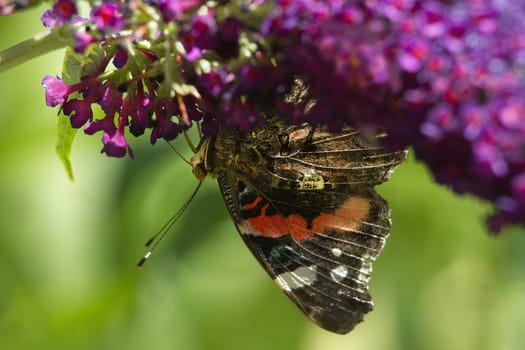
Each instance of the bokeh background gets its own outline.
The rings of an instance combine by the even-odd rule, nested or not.
[[[72,157],[78,184],[70,182],[54,151],[57,109],[46,108],[40,82],[44,74],[60,74],[61,52],[56,52],[27,63],[0,76],[0,349],[230,349],[265,349],[456,350],[522,350],[525,345],[525,228],[506,229],[499,237],[490,237],[483,226],[483,216],[490,211],[490,207],[471,198],[458,196],[433,183],[425,168],[411,159],[398,169],[390,181],[378,189],[391,204],[393,220],[392,233],[384,252],[375,263],[371,289],[377,308],[349,335],[341,336],[328,333],[311,324],[272,282],[243,245],[228,215],[215,182],[209,179],[190,207],[142,270],[135,270],[135,264],[144,253],[143,243],[183,204],[196,184],[189,168],[163,142],[151,148],[145,140],[133,140],[136,159],[111,159],[100,154],[100,138],[79,134],[75,142]],[[9,17],[0,18],[0,50],[41,30],[38,9]],[[191,153],[183,143],[177,142],[179,148]]]

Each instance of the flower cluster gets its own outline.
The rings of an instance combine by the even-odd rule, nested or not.
[[[494,233],[509,223],[525,223],[525,23],[525,3],[513,0],[477,0],[455,1],[421,0],[251,0],[211,1],[202,0],[94,1],[88,18],[78,17],[75,0],[56,0],[55,5],[43,15],[43,23],[49,27],[72,25],[76,52],[93,55],[93,47],[97,47],[95,65],[79,81],[66,83],[59,78],[48,76],[43,80],[48,106],[60,105],[75,129],[83,127],[86,133],[102,132],[103,153],[119,157],[132,153],[127,138],[128,132],[137,137],[150,128],[152,144],[160,138],[171,140],[198,120],[203,134],[212,135],[219,125],[247,131],[264,123],[263,115],[278,115],[290,123],[310,122],[337,131],[346,123],[365,128],[381,126],[389,133],[385,146],[395,148],[412,146],[417,157],[429,166],[438,182],[449,185],[458,193],[471,193],[494,203],[496,211],[487,222]],[[299,98],[290,100],[299,79],[304,86]],[[104,118],[95,119],[93,105],[101,106]]]

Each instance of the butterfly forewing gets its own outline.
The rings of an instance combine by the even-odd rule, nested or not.
[[[224,173],[219,176],[220,186],[231,214],[243,239],[262,265],[278,284],[306,315],[323,328],[339,333],[346,333],[362,320],[364,314],[372,310],[372,301],[367,289],[371,270],[371,263],[383,248],[388,231],[388,211],[385,201],[372,191],[350,188],[328,191],[319,199],[316,191],[276,191],[268,187],[265,193],[259,192],[234,176]]]

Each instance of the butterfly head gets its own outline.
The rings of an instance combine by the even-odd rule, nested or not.
[[[206,176],[210,174],[210,167],[208,163],[208,153],[210,146],[210,138],[203,138],[198,146],[196,151],[194,155],[190,160],[192,167],[192,172],[196,178],[201,182]]]
[[[239,167],[236,160],[239,153],[239,131],[219,128],[217,134],[212,137],[203,137],[197,147],[194,155],[190,160],[193,169],[192,172],[197,179],[202,181],[207,176],[217,178],[220,172],[231,170],[232,167]]]

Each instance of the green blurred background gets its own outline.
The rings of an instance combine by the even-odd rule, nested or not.
[[[375,263],[371,289],[377,307],[349,336],[332,335],[312,325],[269,279],[243,244],[230,220],[215,182],[209,180],[174,229],[142,270],[136,270],[135,265],[144,252],[143,244],[186,200],[196,183],[189,168],[162,142],[152,148],[145,140],[132,140],[137,159],[111,159],[100,154],[100,138],[78,134],[72,156],[78,184],[70,183],[54,150],[57,109],[46,108],[40,81],[45,74],[60,74],[61,53],[52,53],[0,75],[0,349],[295,349],[460,350],[475,349],[522,350],[525,346],[525,233],[523,228],[507,229],[499,238],[490,237],[484,229],[482,217],[491,209],[476,200],[457,196],[432,182],[426,170],[412,160],[400,167],[389,183],[381,186],[380,191],[390,202],[393,214],[392,234],[384,252]],[[38,10],[0,19],[0,48],[5,48],[41,30]]]

